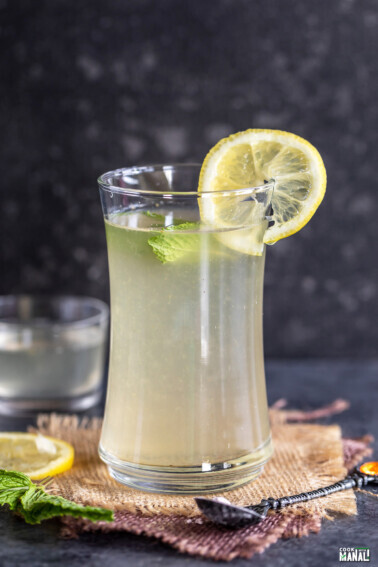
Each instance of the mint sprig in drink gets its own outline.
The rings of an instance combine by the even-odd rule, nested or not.
[[[99,452],[113,477],[129,486],[158,492],[199,493],[233,488],[254,478],[272,453],[265,387],[262,330],[262,302],[265,253],[264,240],[271,242],[295,231],[295,221],[303,223],[316,203],[316,179],[296,136],[294,147],[284,148],[282,132],[273,142],[269,131],[266,141],[259,130],[257,146],[245,143],[238,144],[234,136],[217,152],[211,151],[201,171],[198,166],[166,166],[124,169],[104,174],[99,181],[106,228],[111,290],[111,347],[107,401]],[[275,224],[268,228],[268,218]]]

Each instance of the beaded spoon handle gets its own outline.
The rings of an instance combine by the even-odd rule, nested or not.
[[[378,462],[368,462],[354,469],[353,473],[349,475],[343,480],[326,487],[311,491],[276,499],[272,498],[264,499],[258,505],[246,506],[245,507],[234,505],[223,497],[211,499],[199,497],[195,498],[197,505],[203,514],[214,523],[229,528],[240,528],[249,525],[257,524],[266,517],[269,510],[275,510],[283,508],[289,505],[304,502],[340,491],[352,488],[361,488],[369,484],[378,484]]]

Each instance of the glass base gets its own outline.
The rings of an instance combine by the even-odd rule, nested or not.
[[[62,411],[60,412],[73,411],[84,411],[94,406],[100,402],[102,395],[102,390],[95,390],[80,396],[59,398],[16,398],[0,397],[0,414],[4,415],[21,416],[33,414],[39,412]]]
[[[197,467],[163,467],[140,465],[119,460],[108,453],[100,445],[99,453],[102,460],[107,464],[110,475],[119,482],[127,486],[144,491],[159,493],[182,494],[193,494],[210,493],[234,489],[255,479],[262,471],[265,464],[272,455],[273,449],[270,437],[265,444],[252,453],[226,462],[212,464],[206,463]]]

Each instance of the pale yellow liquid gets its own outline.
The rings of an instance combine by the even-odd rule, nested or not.
[[[258,461],[264,461],[264,450],[269,457],[270,452],[262,341],[262,305],[264,258],[240,253],[228,248],[217,239],[216,233],[200,233],[200,249],[171,263],[161,264],[147,241],[154,233],[147,225],[152,223],[143,214],[117,215],[106,223],[111,289],[111,351],[107,402],[101,441],[101,451],[110,457],[124,462],[162,467],[199,466],[205,471],[208,463],[222,463],[245,456],[259,455]]]
[[[99,328],[67,330],[61,333],[59,340],[52,338],[51,326],[41,327],[34,334],[32,340],[27,330],[22,333],[8,329],[0,333],[0,399],[4,401],[8,399],[41,400],[51,399],[55,400],[83,395],[101,388],[104,359],[105,338],[103,330]]]

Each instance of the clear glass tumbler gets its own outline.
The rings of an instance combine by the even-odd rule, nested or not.
[[[272,453],[265,384],[262,329],[263,280],[265,254],[263,241],[273,188],[272,182],[259,187],[202,193],[197,191],[200,165],[169,165],[122,169],[110,172],[99,177],[100,194],[105,219],[111,287],[111,342],[109,376],[106,406],[99,451],[112,476],[126,485],[155,492],[197,493],[231,489],[256,477]]]
[[[22,296],[0,296],[0,413],[21,414],[35,411],[68,410],[73,411],[87,409],[99,402],[102,395],[109,312],[107,305],[96,299],[85,297],[55,296]]]

